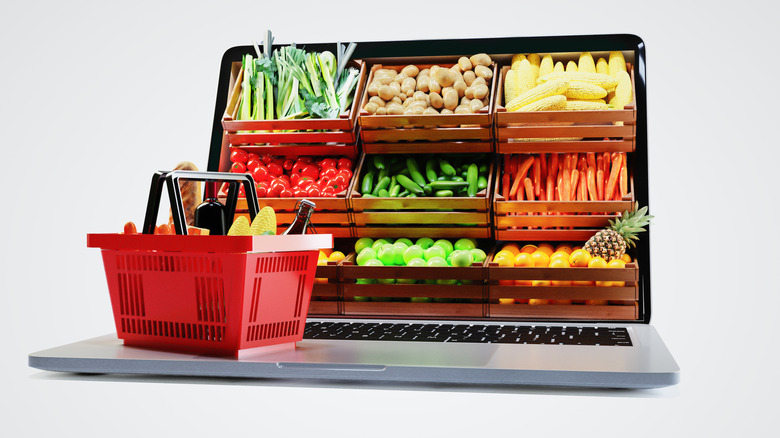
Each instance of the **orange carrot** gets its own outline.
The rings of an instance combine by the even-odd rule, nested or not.
[[[579,171],[576,169],[572,169],[571,174],[571,185],[570,200],[573,201],[577,199],[577,190],[579,186]]]
[[[513,154],[509,155],[508,159],[509,163],[509,171],[510,177],[514,177],[515,174],[517,170],[517,155]]]
[[[535,200],[534,193],[534,186],[532,181],[531,178],[526,177],[523,181],[524,189],[525,187],[526,196],[529,201],[531,200]]]
[[[546,181],[546,198],[544,198],[548,201],[553,201],[554,199],[555,181],[555,176],[552,174],[548,174]]]
[[[538,156],[534,157],[533,171],[533,175],[534,193],[536,198],[539,198],[541,191],[541,165],[542,159]]]
[[[587,186],[587,174],[586,170],[580,170],[579,184],[578,195],[578,200],[583,201],[588,201]]]
[[[546,153],[542,153],[540,154],[539,155],[540,161],[540,165],[541,173],[540,177],[542,181],[546,181],[547,175],[547,160]]]
[[[595,169],[597,164],[596,162],[595,153],[591,152],[587,152],[589,153],[586,153],[586,158],[588,166],[593,166]]]
[[[550,156],[550,160],[548,168],[548,175],[551,175],[554,179],[558,176],[557,175],[559,168],[559,158],[558,153],[551,153]]]
[[[502,177],[501,182],[501,194],[505,200],[509,200],[510,181],[511,181],[510,171],[510,167],[511,155],[503,155],[504,163],[504,168]]]
[[[604,152],[603,154],[602,152],[603,160],[603,169],[606,176],[610,173],[611,165],[611,157],[610,153],[606,152]]]
[[[598,200],[601,201],[605,200],[604,197],[604,172],[602,169],[598,169],[596,173],[596,186],[597,190]]]
[[[556,199],[554,200],[562,200],[563,184],[563,172],[561,169],[558,174],[556,184],[555,191],[556,189]]]
[[[530,168],[534,161],[533,155],[529,155],[522,163],[518,168],[517,173],[510,189],[509,198],[514,198],[516,195],[522,181],[526,176]]]
[[[628,184],[627,161],[627,156],[626,152],[621,154],[622,157],[620,174],[619,179],[619,184],[620,192],[619,194],[621,199],[628,194]]]
[[[620,169],[622,157],[618,154],[613,157],[611,169],[605,192],[605,200],[609,200],[613,199],[613,194],[614,194],[617,181]]]
[[[588,166],[586,157],[583,155],[581,155],[578,161],[577,168],[577,170],[582,171],[583,171],[588,168],[586,167]]]
[[[564,156],[563,165],[562,187],[561,200],[564,201],[571,201],[571,155],[565,154]]]
[[[599,200],[598,195],[596,183],[596,178],[595,174],[596,174],[595,166],[589,166],[587,170],[587,187],[589,195],[589,200],[594,201]]]

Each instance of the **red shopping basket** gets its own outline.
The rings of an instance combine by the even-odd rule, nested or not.
[[[332,235],[207,236],[193,235],[155,235],[147,233],[134,235],[114,234],[88,234],[86,246],[101,248],[118,338],[128,345],[205,354],[235,354],[244,349],[298,341],[302,339],[315,274],[318,249],[332,246]],[[158,210],[162,180],[168,182],[169,194],[178,193],[177,177],[184,179],[213,180],[235,179],[237,175],[212,172],[158,172],[153,180],[144,232],[154,228],[154,222],[149,223],[151,209]],[[251,208],[251,192],[247,186],[255,187],[250,176],[246,175],[247,196],[250,206],[250,217],[257,213],[257,208]],[[180,202],[172,202],[175,223],[184,217],[180,212]],[[237,184],[231,184],[228,197],[237,196]],[[186,233],[186,225],[178,223],[175,228]],[[233,218],[234,208],[227,217]]]

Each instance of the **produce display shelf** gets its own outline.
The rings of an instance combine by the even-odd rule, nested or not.
[[[270,143],[261,145],[246,145],[230,146],[231,149],[242,149],[249,153],[277,155],[284,156],[294,155],[305,156],[345,156],[351,158],[357,158],[361,148],[356,140],[348,143],[327,142],[319,143],[284,143],[274,144]],[[321,133],[311,133],[314,135]]]
[[[506,74],[512,67],[502,66],[497,82],[497,92],[494,109],[496,151],[501,154],[531,152],[631,152],[635,151],[636,126],[636,104],[635,99],[622,110],[562,111],[510,112],[504,106],[504,83]],[[634,85],[633,65],[627,63],[626,67]]]
[[[349,202],[352,211],[355,237],[390,237],[402,235],[412,237],[456,237],[489,238],[492,233],[492,224],[490,190],[493,182],[493,163],[489,166],[487,188],[479,191],[475,197],[363,197],[360,192],[359,183],[368,154],[362,154],[350,189]]]
[[[279,144],[311,143],[320,144],[319,149],[338,147],[335,145],[322,145],[328,143],[343,144],[345,148],[353,147],[358,138],[357,116],[359,100],[362,95],[366,77],[366,64],[360,60],[351,60],[346,66],[359,69],[359,75],[352,104],[349,110],[332,119],[251,120],[235,120],[240,95],[243,73],[240,62],[233,63],[229,85],[230,89],[227,105],[222,120],[224,135],[228,143],[235,146],[242,145],[253,145],[257,148],[274,150],[280,148]]]
[[[370,153],[445,152],[493,152],[493,120],[491,111],[496,87],[497,64],[492,63],[493,76],[488,86],[490,92],[489,103],[476,113],[468,114],[398,115],[382,115],[370,114],[364,108],[369,99],[368,86],[364,87],[359,109],[358,122],[364,152]],[[370,84],[376,71],[380,69],[392,69],[399,72],[408,64],[384,64],[380,61],[372,65],[366,84]],[[420,70],[436,65],[448,68],[456,64],[457,58],[447,57],[436,63],[414,63]],[[397,60],[387,59],[386,62],[397,62]],[[415,142],[426,142],[422,146]]]

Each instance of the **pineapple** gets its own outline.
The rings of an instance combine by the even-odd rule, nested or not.
[[[620,217],[613,221],[609,221],[610,227],[601,230],[588,240],[583,247],[593,257],[601,257],[607,261],[621,258],[625,253],[627,248],[634,246],[635,241],[638,239],[637,234],[645,230],[644,226],[648,225],[653,217],[652,215],[646,215],[647,208],[646,206],[632,212],[625,211]]]

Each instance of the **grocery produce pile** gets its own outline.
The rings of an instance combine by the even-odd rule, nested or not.
[[[492,60],[487,54],[481,53],[468,57],[462,56],[455,65],[435,65],[421,68],[417,65],[409,65],[402,67],[388,67],[375,70],[367,88],[369,98],[363,109],[370,114],[383,115],[460,114],[474,113],[488,106],[490,94],[489,84],[493,77]]]
[[[359,191],[363,197],[420,197],[424,196],[445,197],[476,197],[477,193],[487,188],[490,156],[483,154],[440,154],[400,155],[391,154],[387,155],[366,155]]]

